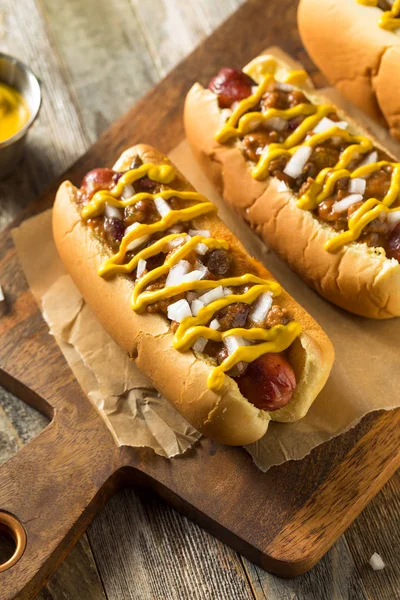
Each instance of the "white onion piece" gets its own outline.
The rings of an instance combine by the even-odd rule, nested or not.
[[[339,201],[335,202],[332,207],[334,212],[339,213],[346,211],[350,206],[354,204],[363,200],[363,196],[360,194],[352,194],[348,196]]]
[[[366,183],[365,179],[359,178],[355,178],[350,180],[349,186],[348,190],[350,194],[362,194],[362,196],[365,192],[366,187]]]
[[[371,557],[369,561],[369,562],[371,566],[374,571],[381,570],[385,569],[385,564],[383,561],[381,557],[378,553],[374,553]]]
[[[172,266],[169,272],[165,283],[165,287],[173,286],[179,284],[182,280],[183,276],[189,272],[190,268],[190,264],[187,260],[182,260],[173,266]]]
[[[203,302],[199,299],[195,299],[191,304],[191,308],[193,315],[193,316],[197,316],[199,312],[204,306]]]
[[[182,245],[187,242],[190,238],[188,235],[184,234],[184,235],[178,237],[168,241],[168,242],[165,247],[169,251],[174,249]]]
[[[257,91],[258,89],[258,86],[256,85],[251,87],[251,92],[253,96]]]
[[[4,293],[2,288],[0,284],[0,302],[3,302],[5,299]]]
[[[128,184],[124,186],[121,196],[122,199],[125,200],[135,195],[135,191],[133,186],[131,185],[133,184]]]
[[[232,295],[233,294],[233,290],[227,287],[224,287],[223,290],[224,292],[224,296]]]
[[[148,240],[150,236],[148,235],[144,235],[132,241],[128,244],[127,249],[129,251],[131,251],[137,248]],[[133,224],[129,226],[125,229],[124,236],[138,228],[140,225],[140,223],[133,223]]]
[[[129,243],[127,247],[127,251],[131,251],[134,250],[139,247],[146,242],[147,242],[150,236],[146,235],[138,238]]]
[[[216,330],[220,329],[221,325],[219,321],[215,318],[210,322],[209,327],[214,330]]]
[[[120,220],[124,219],[123,218],[123,213],[121,209],[112,205],[108,203],[105,204],[104,212],[106,217],[117,218]]]
[[[192,316],[192,313],[189,304],[186,299],[182,299],[168,306],[167,313],[168,319],[175,321],[180,323],[185,317]]]
[[[228,336],[224,339],[224,343],[227,349],[229,355],[231,355],[240,347],[249,345],[248,344],[248,342],[243,337],[234,335],[230,335],[232,336]]]
[[[400,222],[400,209],[395,211],[387,213],[387,220],[392,229],[393,228],[394,228],[396,224]]]
[[[204,305],[207,305],[215,301],[224,297],[225,295],[224,290],[222,286],[219,286],[207,292],[200,297],[201,301]]]
[[[146,269],[146,260],[142,259],[141,258],[138,262],[136,274],[136,278],[139,279],[143,274]]]
[[[344,130],[348,128],[348,123],[347,123],[343,121],[336,122],[332,120],[327,117],[323,117],[319,122],[313,129],[314,133],[318,134],[323,133],[334,127],[337,127]]]
[[[288,128],[288,121],[280,117],[271,117],[271,118],[267,120],[267,125],[273,129],[279,132],[284,130]]]
[[[192,349],[197,352],[199,353],[203,353],[208,341],[208,340],[202,337],[199,337],[194,343],[192,346]]]
[[[306,164],[312,153],[312,148],[309,146],[301,146],[294,154],[289,161],[284,169],[284,173],[292,178],[296,178],[300,176]]]
[[[258,323],[262,323],[268,314],[272,306],[273,301],[272,294],[268,292],[261,294],[253,305],[249,315],[249,317],[253,322]]]
[[[278,80],[275,84],[275,88],[282,91],[286,92],[290,92],[294,89],[292,85],[282,82],[278,82]]]
[[[359,164],[357,168],[363,167],[373,163],[377,162],[378,158],[378,154],[377,151],[373,151],[365,157],[363,161]]]
[[[171,209],[168,204],[162,197],[158,196],[159,197],[155,197],[154,202],[157,209],[161,217],[165,217],[170,211],[171,213]]]
[[[173,234],[176,233],[181,233],[183,230],[183,226],[179,224],[175,224],[174,226],[169,229],[169,233]]]
[[[269,144],[268,144],[266,145],[265,145],[261,153],[260,159],[261,158],[267,156],[268,156],[269,152]]]
[[[289,188],[283,180],[279,180],[279,181],[277,185],[277,191],[279,192],[283,192],[288,191]]]
[[[203,269],[197,269],[192,271],[188,273],[182,277],[182,282],[185,282],[198,281],[204,278],[207,272],[207,268]]]
[[[190,229],[188,232],[188,234],[192,237],[197,236],[201,236],[207,238],[211,237],[210,236],[210,232],[207,230],[200,230]]]
[[[196,245],[195,248],[196,253],[202,256],[203,256],[207,253],[209,249],[207,245],[203,243],[200,243]]]

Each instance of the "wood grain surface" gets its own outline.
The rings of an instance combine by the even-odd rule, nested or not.
[[[24,166],[13,178],[0,184],[0,222],[4,225],[102,133],[111,121],[118,117],[207,35],[241,2],[168,0],[122,1],[36,0],[0,0],[0,49],[11,52],[32,66],[42,78],[45,101],[40,120],[32,133]],[[311,572],[292,581],[282,580],[253,565],[165,505],[147,491],[125,490],[117,494],[89,527],[88,538],[83,538],[48,583],[39,598],[67,599],[184,598],[357,598],[390,599],[399,597],[399,501],[400,481],[398,475],[391,480],[326,556]],[[1,392],[0,445],[1,460],[5,460],[40,430],[44,423],[43,417],[8,393]],[[279,2],[279,16],[283,25],[270,30],[264,46],[291,37],[286,47],[304,61],[305,57],[295,30],[295,2]],[[162,92],[148,99],[153,108],[168,117],[178,111],[184,92],[178,81],[188,79],[188,72],[181,71],[175,76],[177,109],[165,111]],[[366,563],[374,551],[380,552],[388,566],[384,571],[375,574]],[[250,43],[238,46],[235,55],[238,66],[251,57],[252,47]],[[148,122],[148,140],[166,146],[166,131],[156,132]],[[250,2],[242,14],[243,27],[256,5],[261,3]],[[214,41],[214,53],[223,61],[224,43]],[[202,67],[203,79],[207,78],[215,67]],[[92,154],[82,168],[96,159],[100,165],[102,157]],[[190,76],[195,79],[196,70],[192,61]],[[264,26],[261,22],[254,34],[259,36]],[[277,17],[271,2],[271,12],[266,18]],[[120,148],[111,144],[109,151],[117,153]],[[323,81],[314,71],[316,83]],[[254,33],[248,28],[249,40]]]

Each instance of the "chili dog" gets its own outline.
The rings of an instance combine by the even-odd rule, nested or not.
[[[298,11],[298,24],[303,43],[314,62],[344,96],[389,130],[394,139],[400,140],[400,74],[399,70],[400,56],[400,0],[301,0]],[[334,43],[334,53],[330,42]]]
[[[283,290],[262,265],[249,256],[241,244],[216,216],[216,206],[196,192],[162,153],[148,146],[138,145],[124,152],[112,169],[102,168],[88,172],[79,189],[65,181],[58,190],[53,211],[53,231],[57,249],[71,276],[85,299],[107,331],[127,352],[158,389],[197,430],[225,444],[238,445],[256,441],[267,431],[269,420],[294,421],[303,416],[325,383],[333,361],[333,346],[315,321]]]
[[[373,318],[387,318],[400,315],[400,164],[346,115],[316,92],[306,74],[297,63],[287,64],[277,49],[257,58],[232,77],[230,69],[223,69],[209,84],[209,90],[196,83],[187,95],[184,114],[186,134],[194,154],[219,189],[226,202],[235,208],[265,241],[296,271],[325,298],[354,313]]]

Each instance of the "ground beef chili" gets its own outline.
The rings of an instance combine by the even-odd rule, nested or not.
[[[118,249],[126,228],[134,223],[153,223],[161,218],[151,199],[144,199],[131,206],[127,206],[121,213],[121,218],[101,216],[88,219],[86,222],[96,236],[100,239],[114,252]],[[199,257],[194,250],[185,257],[192,269],[208,267],[208,279],[220,279],[233,276],[242,268],[239,260],[235,262],[231,253],[223,249],[214,249]],[[96,169],[86,175],[79,191],[78,203],[81,207],[88,202],[97,190],[110,190],[123,174],[109,169]],[[248,328],[262,325],[252,323],[249,315],[252,307],[245,303],[235,302],[216,312],[212,318],[218,320],[221,332],[236,328]],[[274,305],[265,320],[264,327],[269,328],[281,323],[286,324],[292,319],[284,309]],[[184,293],[160,300],[147,306],[147,312],[161,314],[167,317],[168,308],[170,304],[186,298]],[[209,341],[204,351],[218,365],[228,356],[227,350],[223,343]],[[161,186],[147,177],[143,177],[131,184],[135,193],[142,192],[157,193]],[[144,274],[162,265],[172,250],[167,251],[147,259]],[[239,377],[244,375],[248,366],[247,363],[238,363],[228,374],[232,377]],[[166,274],[146,287],[147,291],[161,289],[165,286]],[[276,397],[286,398],[286,384],[277,382]],[[184,202],[176,197],[168,200],[171,208],[179,210]],[[234,288],[237,294],[245,293],[252,286],[243,286]],[[139,158],[132,161],[130,168],[138,168],[143,162]],[[171,332],[175,332],[179,324],[171,320],[170,325]],[[151,240],[144,242],[144,247],[154,242],[158,235],[154,234]],[[125,259],[128,263],[134,255],[134,251],[127,253]],[[194,227],[190,223],[186,223],[182,225],[183,231]],[[136,270],[129,277],[136,282]],[[290,373],[292,373],[290,366],[286,363]],[[257,399],[250,400],[257,405]],[[159,237],[165,235],[160,232]],[[165,190],[168,186],[162,186]]]
[[[205,256],[205,263],[207,267],[211,274],[217,277],[225,277],[229,276],[232,264],[232,257],[226,250],[222,249],[218,249],[207,252]]]
[[[290,157],[282,155],[271,160],[268,169],[269,175],[285,182],[288,187],[299,196],[303,196],[313,184],[317,176],[323,169],[336,167],[342,153],[351,143],[337,136],[315,147],[300,176],[295,179],[287,175],[284,171]],[[367,199],[374,198],[381,201],[389,190],[393,168],[387,164],[366,178],[366,187],[363,201],[353,205],[342,214],[332,210],[335,202],[348,196],[349,177],[338,181],[332,194],[318,205],[313,214],[320,220],[328,223],[337,231],[344,231],[348,229],[348,219]],[[299,116],[288,121],[288,126],[281,131],[277,131],[267,125],[261,126],[242,137],[241,148],[245,157],[252,163],[258,162],[265,147],[273,143],[283,143],[288,136],[300,126],[305,117]],[[383,216],[365,226],[358,240],[372,247],[383,247],[390,258],[400,258],[399,242],[400,229],[391,230],[385,217]],[[286,110],[300,104],[311,103],[302,91],[273,82],[264,94],[258,106],[250,108],[250,112],[265,112],[270,109]],[[209,88],[217,94],[221,105],[225,92],[229,95],[231,90],[241,78],[237,70],[222,69],[217,77],[210,82]],[[251,86],[243,72],[244,79],[248,83],[240,88],[241,92],[232,101],[237,101],[251,94]],[[379,149],[375,149],[378,154],[377,162],[393,160],[386,153]],[[348,170],[355,170],[365,157],[360,155],[349,164]],[[390,10],[390,3],[385,0],[380,0],[379,6],[385,10]],[[334,111],[327,115],[330,120],[337,122],[341,119]],[[391,208],[400,206],[399,199]],[[224,106],[231,106],[223,101]],[[312,131],[305,138],[310,136]]]

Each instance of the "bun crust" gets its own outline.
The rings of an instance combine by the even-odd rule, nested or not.
[[[181,353],[173,348],[173,339],[166,320],[159,315],[146,313],[141,315],[131,310],[129,300],[133,286],[130,280],[121,276],[112,277],[106,280],[98,275],[97,270],[107,255],[107,251],[82,222],[75,203],[77,190],[70,182],[64,182],[58,190],[53,211],[53,232],[57,249],[73,280],[105,329],[128,353],[139,367],[153,382],[155,386],[195,428],[208,437],[229,445],[242,445],[254,442],[263,436],[267,430],[270,419],[286,421],[296,420],[304,415],[327,380],[333,361],[333,348],[326,335],[310,316],[284,290],[279,298],[279,305],[289,308],[294,317],[303,324],[303,333],[288,350],[288,358],[295,372],[298,385],[288,406],[272,414],[258,409],[242,396],[234,379],[225,376],[225,383],[220,393],[214,393],[206,385],[212,367],[194,356],[192,352]],[[138,154],[144,162],[163,163],[168,161],[163,155],[149,146],[138,145],[124,152],[113,168],[117,170],[128,169],[132,159]],[[220,220],[213,216],[212,223],[207,223],[206,217],[196,220],[195,224],[199,227],[207,225],[230,241],[233,252],[246,252],[240,242],[233,237]],[[261,264],[254,262],[260,276],[273,278]],[[178,178],[187,189],[193,189],[179,173]]]
[[[371,318],[382,319],[400,316],[400,265],[395,259],[387,259],[383,252],[361,243],[352,243],[333,254],[324,250],[324,243],[335,234],[331,228],[322,224],[308,211],[297,208],[294,196],[289,192],[277,192],[278,179],[271,177],[259,183],[252,178],[250,167],[236,141],[230,145],[221,145],[215,141],[214,136],[223,123],[216,96],[196,82],[188,93],[185,104],[184,119],[187,138],[196,157],[209,177],[217,186],[225,201],[241,214],[263,240],[284,259],[306,282],[323,296],[348,311]],[[337,113],[350,122],[361,134],[369,135],[359,127],[339,108]],[[320,95],[307,89],[307,93],[311,99],[321,103],[325,99]],[[264,53],[275,55],[273,48]]]
[[[311,57],[319,68],[344,96],[381,124],[388,127],[392,136],[400,142],[400,71],[398,67],[400,60],[400,36],[395,32],[382,29],[378,23],[382,13],[382,9],[362,5],[353,0],[301,0],[298,9],[298,24],[303,43]],[[331,39],[334,44],[334,52],[331,44],[326,42]]]

